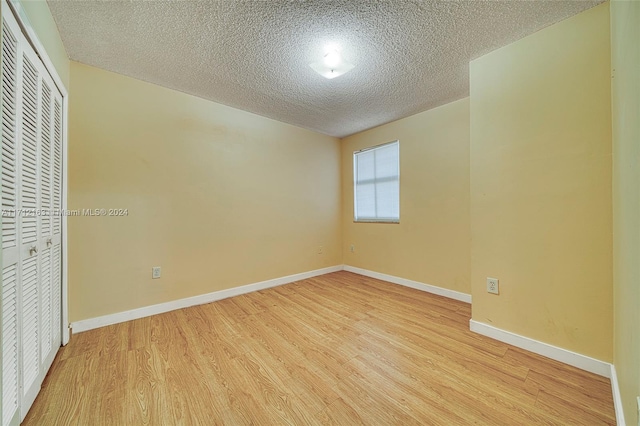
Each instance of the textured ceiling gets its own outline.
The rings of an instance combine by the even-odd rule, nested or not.
[[[576,1],[466,1],[350,0],[328,1],[50,1],[49,5],[71,59],[212,100],[224,104],[330,135],[341,137],[429,109],[469,95],[468,62],[473,59],[602,2],[602,0]],[[352,71],[329,81],[315,73],[308,64],[321,58],[324,46],[330,43],[339,44],[344,58],[356,66]]]

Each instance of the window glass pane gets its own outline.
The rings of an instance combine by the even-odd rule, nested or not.
[[[364,184],[358,185],[356,189],[357,205],[357,212],[356,214],[358,218],[376,218],[375,185],[376,184],[372,183],[370,184]]]
[[[399,221],[399,143],[398,141],[380,146],[363,151],[354,153],[354,165],[355,169],[354,184],[354,212],[355,220],[388,221]]]
[[[376,183],[376,209],[377,217],[383,219],[398,219],[398,201],[397,203],[399,193],[398,189],[398,180],[382,182]]]
[[[394,145],[382,147],[374,151],[375,153],[375,172],[376,178],[390,177],[398,175],[398,145],[394,143]]]
[[[357,181],[360,182],[368,180],[368,181],[372,181],[375,177],[374,172],[374,151],[368,151],[361,153],[357,154],[356,158],[357,164]]]

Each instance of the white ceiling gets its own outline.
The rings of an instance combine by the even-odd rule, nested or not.
[[[468,63],[473,59],[602,2],[602,0],[571,1],[479,1],[337,0],[279,1],[49,1],[49,5],[71,59],[330,135],[341,137],[469,96]],[[336,43],[341,46],[343,57],[356,66],[349,72],[330,81],[315,73],[308,64],[319,60],[327,43]]]

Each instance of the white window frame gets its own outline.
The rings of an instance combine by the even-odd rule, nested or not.
[[[400,143],[398,139],[387,143],[377,145],[353,152],[353,178],[354,182],[353,191],[353,197],[354,213],[353,220],[357,223],[389,223],[396,224],[400,223]],[[358,218],[358,212],[357,187],[358,183],[357,156],[362,153],[386,147],[392,145],[397,145],[398,151],[398,172],[397,176],[398,186],[398,218],[382,218],[378,217],[372,218],[369,217],[365,218]],[[374,176],[374,184],[377,180]]]

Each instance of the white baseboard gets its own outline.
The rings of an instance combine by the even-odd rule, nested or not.
[[[613,397],[613,399],[616,417],[616,422],[618,426],[626,426],[624,415],[621,395],[615,367],[612,363],[611,365],[610,377]]]
[[[293,282],[329,273],[343,270],[343,264],[334,266],[287,276],[227,289],[144,307],[74,322],[71,323],[72,332],[77,333],[114,324],[120,323],[128,321],[192,306],[200,305],[227,298]]]
[[[477,333],[555,360],[575,367],[610,379],[616,417],[617,426],[625,426],[624,416],[620,391],[615,368],[613,364],[596,359],[526,337],[480,322],[474,320],[470,320],[470,330]]]
[[[364,269],[347,265],[344,265],[344,270],[358,274],[382,280],[401,285],[423,291],[442,296],[471,304],[472,298],[470,294],[463,293],[411,280]]]
[[[470,322],[470,330],[475,332],[529,351],[581,369],[605,377],[610,378],[611,372],[611,364],[603,361],[545,343],[507,331],[503,330],[487,324],[476,321],[472,319]]]

